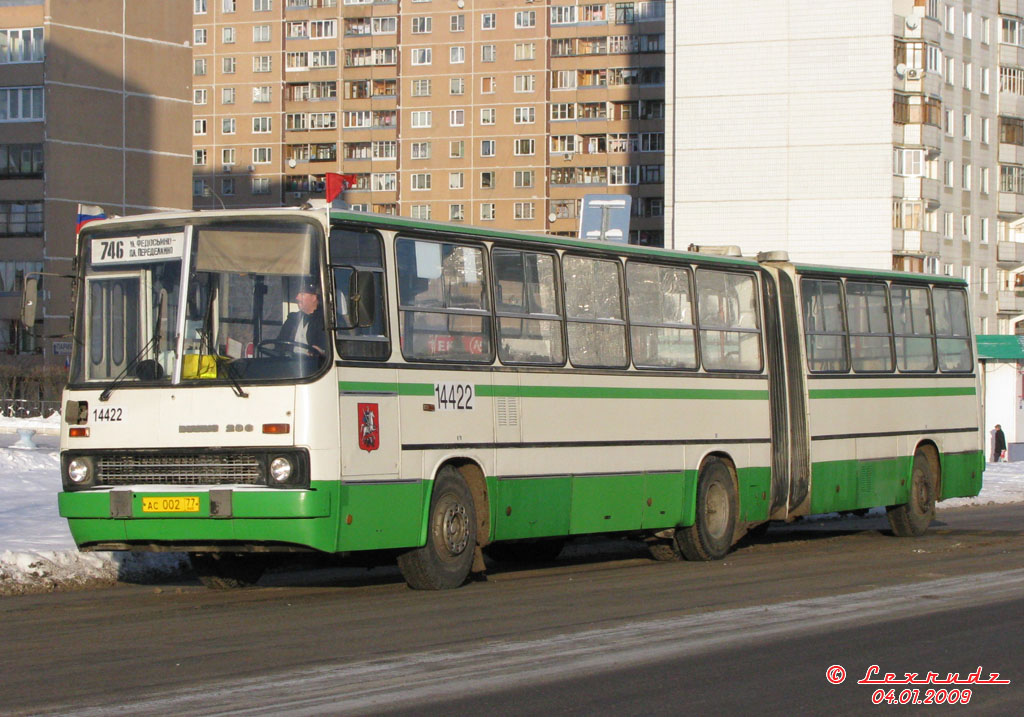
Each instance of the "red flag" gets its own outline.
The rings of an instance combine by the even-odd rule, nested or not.
[[[326,173],[325,178],[325,195],[328,203],[332,203],[335,198],[344,191],[356,185],[358,178],[356,174],[350,174]]]

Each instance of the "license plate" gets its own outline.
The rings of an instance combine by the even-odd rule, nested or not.
[[[179,496],[175,497],[142,497],[142,513],[198,513],[200,509],[200,500],[198,496]]]

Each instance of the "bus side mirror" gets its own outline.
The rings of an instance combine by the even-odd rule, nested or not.
[[[39,276],[29,276],[24,279],[24,284],[22,298],[21,317],[21,321],[24,327],[30,330],[34,328],[36,320],[38,301],[38,294]]]
[[[376,285],[373,273],[339,267],[336,271],[335,278],[341,283],[339,274],[343,271],[349,271],[347,293],[339,293],[336,297],[336,328],[346,330],[369,327],[373,325],[376,318],[375,314],[377,302],[376,291]]]

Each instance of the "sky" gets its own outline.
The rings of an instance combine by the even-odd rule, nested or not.
[[[0,595],[112,584],[118,579],[139,581],[173,576],[187,570],[187,560],[182,554],[154,553],[78,553],[65,521],[57,513],[57,495],[61,489],[56,435],[60,427],[59,416],[48,419],[15,419],[0,417],[0,434],[7,434],[6,447],[0,447]],[[988,464],[983,479],[983,490],[977,498],[958,498],[941,502],[938,508],[1024,501],[1024,462]],[[36,430],[41,445],[35,449],[12,446],[19,438],[18,429]]]

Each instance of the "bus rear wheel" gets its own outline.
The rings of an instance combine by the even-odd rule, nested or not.
[[[398,565],[409,587],[424,590],[452,589],[460,586],[466,581],[473,563],[477,539],[477,523],[472,495],[462,475],[454,467],[446,466],[440,470],[435,480],[431,500],[426,541],[425,546],[406,552],[398,557]]]
[[[937,478],[933,458],[926,450],[918,449],[915,454],[912,467],[910,493],[907,503],[887,507],[887,516],[894,534],[899,537],[917,537],[925,532],[935,517]]]
[[[190,561],[194,572],[203,585],[212,589],[233,589],[256,586],[265,569],[265,556],[245,553],[189,553]]]
[[[680,551],[687,560],[696,561],[718,560],[724,557],[732,546],[738,511],[738,500],[730,468],[720,459],[712,459],[705,464],[698,478],[695,521],[693,525],[676,531],[675,538]]]

